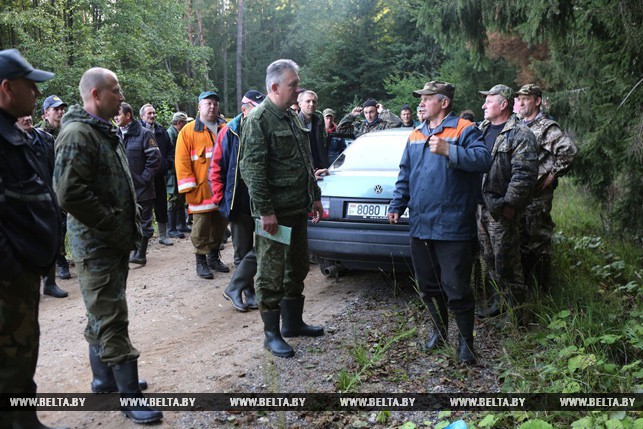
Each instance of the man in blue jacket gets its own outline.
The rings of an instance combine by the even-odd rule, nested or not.
[[[241,113],[223,127],[218,134],[209,172],[209,178],[215,203],[219,206],[219,213],[230,221],[234,251],[234,263],[237,268],[223,294],[225,299],[230,301],[234,308],[242,312],[258,308],[255,297],[254,284],[254,277],[257,271],[257,263],[255,254],[253,250],[255,223],[251,214],[250,198],[247,187],[240,175],[238,163],[240,152],[240,138],[245,120],[249,113],[264,100],[265,96],[257,90],[249,90],[242,99]],[[246,297],[245,303],[242,298],[242,294]]]
[[[400,163],[400,171],[389,210],[388,218],[390,223],[396,223],[408,207],[409,214],[412,260],[421,297],[427,306],[432,320],[434,329],[426,344],[427,349],[438,348],[446,343],[448,328],[448,307],[453,313],[460,332],[459,341],[459,360],[466,364],[476,363],[473,345],[473,330],[475,302],[470,282],[476,233],[475,211],[480,197],[480,174],[487,171],[491,164],[490,154],[484,144],[481,133],[472,122],[457,117],[451,111],[455,88],[448,82],[433,81],[425,84],[423,89],[414,91],[413,95],[420,98],[425,117],[421,127],[414,130],[410,135]]]

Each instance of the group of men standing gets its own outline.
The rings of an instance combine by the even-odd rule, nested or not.
[[[426,343],[426,349],[435,349],[446,345],[448,330],[448,310],[452,310],[459,332],[459,360],[467,365],[477,361],[473,343],[475,301],[470,278],[479,240],[481,254],[494,287],[493,304],[481,311],[483,317],[514,313],[518,323],[524,323],[526,313],[523,307],[528,299],[529,285],[547,289],[553,227],[550,212],[556,180],[568,170],[576,153],[576,147],[553,120],[546,118],[539,110],[543,93],[535,84],[525,85],[517,93],[505,85],[496,85],[488,91],[479,91],[486,98],[483,107],[485,120],[477,126],[470,121],[456,116],[451,112],[456,87],[446,82],[432,81],[412,94],[420,98],[425,120],[411,132],[400,163],[400,171],[388,217],[390,223],[397,223],[401,214],[409,207],[409,216],[412,258],[420,295],[428,309],[433,329]],[[515,98],[521,118],[512,113]]]
[[[304,280],[308,271],[307,221],[319,222],[323,211],[316,171],[328,166],[327,154],[311,150],[323,144],[312,131],[325,122],[315,111],[316,93],[301,90],[297,63],[282,59],[269,64],[266,71],[266,95],[250,90],[243,98],[240,115],[228,124],[220,115],[218,93],[207,90],[198,96],[198,116],[190,123],[183,112],[175,113],[169,133],[155,123],[155,109],[149,104],[140,109],[141,122],[133,120],[132,108],[126,102],[115,73],[102,67],[85,71],[78,86],[84,104],[69,107],[56,140],[55,164],[47,166],[40,158],[53,151],[53,141],[23,125],[24,131],[14,125],[19,118],[31,115],[40,92],[35,83],[51,79],[54,74],[33,68],[16,50],[0,51],[0,244],[3,257],[0,261],[0,335],[8,340],[0,346],[0,392],[35,394],[34,376],[38,352],[39,277],[50,274],[55,259],[60,256],[62,236],[61,209],[68,213],[69,241],[88,318],[85,330],[94,392],[117,392],[138,397],[148,384],[138,378],[138,351],[129,340],[126,289],[129,262],[144,264],[154,204],[160,205],[154,182],[161,170],[175,173],[173,211],[164,219],[165,199],[156,220],[176,234],[176,219],[181,219],[182,195],[194,217],[191,238],[196,256],[196,271],[201,278],[213,278],[211,270],[230,271],[221,261],[219,249],[228,220],[232,224],[237,270],[223,295],[240,311],[258,308],[264,327],[264,347],[277,356],[290,358],[295,352],[283,337],[324,335],[324,328],[303,322]],[[388,219],[395,223],[406,208],[410,208],[411,248],[420,293],[429,310],[434,328],[426,348],[436,348],[446,343],[448,308],[453,312],[460,332],[459,355],[461,362],[472,363],[476,358],[473,345],[474,298],[469,281],[475,252],[476,210],[484,258],[500,286],[498,295],[518,304],[525,298],[520,261],[519,221],[523,219],[527,260],[544,273],[548,263],[547,228],[553,227],[548,216],[556,180],[567,171],[576,149],[554,122],[538,113],[540,89],[526,85],[517,94],[524,123],[511,114],[514,92],[500,84],[485,92],[485,120],[479,127],[451,113],[455,89],[450,83],[433,81],[412,94],[420,98],[425,120],[411,132],[400,165],[400,172]],[[344,118],[338,127],[357,135],[387,125],[380,105],[369,99]],[[162,420],[162,412],[148,407],[122,408],[123,413],[139,424]],[[10,427],[43,427],[34,411],[3,414]],[[290,243],[273,240],[275,233],[287,228]],[[368,119],[355,129],[354,118],[361,112]],[[299,116],[289,108],[300,98]],[[53,109],[65,104],[53,99]]]

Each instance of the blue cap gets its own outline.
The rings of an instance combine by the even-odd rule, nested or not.
[[[43,114],[48,109],[53,107],[53,108],[61,106],[67,106],[67,103],[63,102],[57,95],[52,95],[48,97],[47,97],[43,103]]]
[[[218,94],[214,91],[204,91],[199,95],[198,100],[199,102],[206,98],[214,98],[218,101],[220,100]]]
[[[14,49],[0,50],[0,81],[5,80],[10,80],[24,77],[35,82],[44,82],[54,77],[54,73],[36,69],[24,59],[18,50]]]

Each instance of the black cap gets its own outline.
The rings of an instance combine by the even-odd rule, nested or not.
[[[367,107],[375,107],[377,106],[377,102],[375,99],[369,98],[364,102],[362,107],[364,108]]]
[[[254,90],[249,90],[244,95],[242,100],[242,104],[246,104],[248,103],[252,104],[256,106],[260,104],[264,101],[265,97],[265,95],[258,91]]]
[[[14,49],[0,50],[0,81],[5,80],[10,80],[24,77],[35,82],[44,82],[54,77],[54,73],[36,69],[24,59],[18,50]]]

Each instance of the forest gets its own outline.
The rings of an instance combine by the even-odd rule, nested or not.
[[[197,94],[206,89],[216,89],[221,96],[222,112],[229,117],[236,115],[242,94],[249,89],[264,90],[265,67],[276,58],[291,58],[301,66],[302,87],[318,92],[320,110],[330,106],[342,115],[367,98],[375,98],[395,112],[404,104],[418,105],[410,93],[430,80],[446,80],[456,85],[455,110],[471,109],[482,120],[480,91],[502,82],[516,89],[527,83],[538,83],[543,89],[548,111],[576,141],[581,152],[571,173],[575,181],[602,203],[606,215],[602,226],[605,231],[640,241],[643,230],[643,55],[643,2],[631,0],[342,0],[13,0],[3,0],[0,4],[0,49],[17,48],[34,66],[56,72],[56,77],[40,87],[44,97],[55,93],[69,104],[79,103],[77,84],[83,71],[96,65],[117,72],[127,100],[135,109],[147,102],[153,103],[166,126],[172,112],[179,109],[195,114]]]

